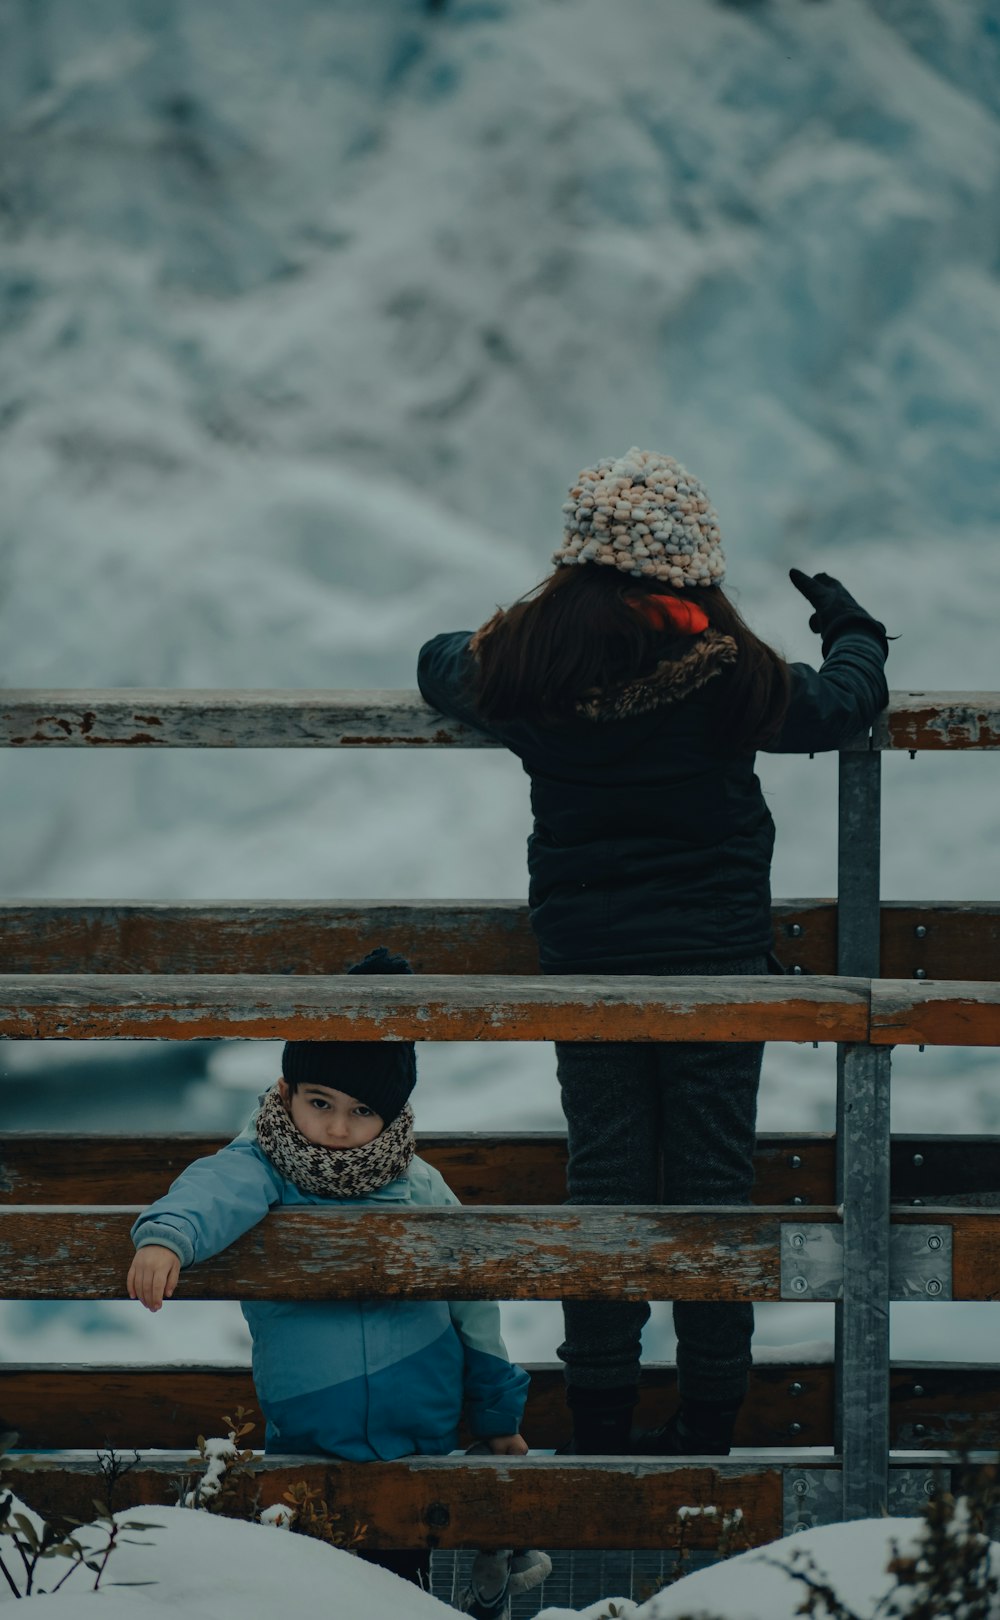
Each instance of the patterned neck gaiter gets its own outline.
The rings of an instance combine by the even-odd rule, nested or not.
[[[331,1199],[362,1198],[401,1177],[407,1169],[415,1152],[414,1117],[409,1105],[370,1143],[347,1149],[331,1149],[310,1142],[295,1126],[275,1085],[264,1097],[256,1122],[257,1139],[261,1148],[278,1171],[302,1190]]]

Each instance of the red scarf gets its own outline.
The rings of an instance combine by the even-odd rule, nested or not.
[[[647,622],[656,631],[672,630],[683,634],[698,635],[709,627],[709,619],[700,607],[674,595],[644,594],[627,598],[628,602]]]

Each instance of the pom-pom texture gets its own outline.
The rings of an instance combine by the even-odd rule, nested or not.
[[[633,576],[654,578],[674,587],[721,585],[726,570],[717,515],[702,484],[673,458],[633,447],[619,459],[605,459],[580,473],[562,509],[565,515],[563,544],[552,556],[559,566],[593,562],[613,566]]]

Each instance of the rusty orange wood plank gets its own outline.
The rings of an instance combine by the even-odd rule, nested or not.
[[[942,692],[892,692],[888,707],[876,721],[873,730],[873,746],[878,749],[941,750],[994,749],[1000,747],[1000,693],[946,691]]]
[[[354,976],[316,977],[85,975],[0,975],[0,1036],[15,1038],[297,1039],[730,1041],[773,1040],[859,1041],[866,1038],[868,1026],[868,981],[845,978],[504,978],[437,975],[377,977]]]
[[[966,981],[936,982],[879,979],[871,982],[871,1042],[876,1045],[1000,1045],[1000,985]]]
[[[485,1206],[477,1209],[341,1210],[308,1208],[276,1210],[225,1252],[183,1271],[176,1297],[194,1299],[341,1299],[389,1296],[404,1299],[557,1299],[561,1298],[777,1300],[780,1296],[779,1228],[788,1211],[755,1207],[717,1209],[616,1207],[498,1208]],[[135,1210],[8,1206],[0,1210],[0,1299],[122,1299],[132,1252],[129,1230]],[[835,1210],[817,1208],[795,1211],[796,1222],[837,1219]]]
[[[352,1463],[304,1459],[265,1458],[253,1464],[253,1481],[263,1507],[280,1501],[288,1486],[302,1479],[319,1489],[328,1503],[369,1525],[365,1546],[374,1551],[383,1547],[544,1546],[551,1548],[658,1548],[676,1545],[681,1526],[678,1509],[692,1505],[715,1506],[721,1514],[741,1509],[747,1542],[756,1546],[782,1535],[782,1467],[792,1460],[779,1454],[776,1459],[716,1460],[711,1465],[614,1459],[508,1458],[418,1458],[389,1462]],[[14,1470],[5,1477],[17,1495],[40,1513],[92,1517],[97,1465],[89,1459],[53,1457],[45,1473]],[[115,1499],[120,1508],[175,1503],[177,1474],[186,1472],[190,1452],[145,1459],[119,1481]],[[718,1521],[688,1517],[684,1539],[690,1547],[714,1547],[718,1538]]]

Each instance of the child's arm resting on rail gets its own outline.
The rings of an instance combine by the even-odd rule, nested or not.
[[[141,1214],[131,1229],[137,1253],[128,1275],[128,1294],[154,1311],[174,1293],[180,1269],[219,1253],[261,1220],[280,1199],[281,1179],[261,1154],[244,1144],[228,1146],[216,1154],[196,1161],[177,1178],[165,1195]]]
[[[470,631],[440,633],[421,648],[418,659],[417,679],[420,692],[427,703],[444,715],[492,736],[500,737],[497,729],[485,723],[476,708],[473,690],[475,659],[471,647],[474,636]]]

